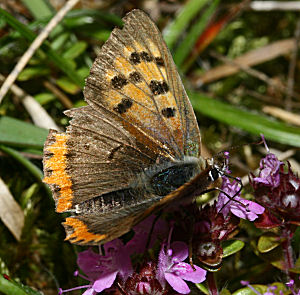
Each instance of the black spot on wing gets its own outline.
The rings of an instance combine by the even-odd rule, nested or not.
[[[139,53],[135,52],[133,52],[132,54],[131,52],[130,59],[129,57],[130,62],[134,64],[135,65],[140,63],[141,61]]]
[[[127,83],[128,85],[128,82],[126,78],[122,75],[117,75],[119,76],[115,76],[111,81],[113,88],[118,89],[122,89]]]
[[[151,55],[148,55],[150,54],[146,52],[144,51],[140,53],[140,55],[142,59],[143,60],[147,62],[149,62],[153,61],[153,59]]]
[[[164,80],[163,82],[155,80],[152,80],[150,83],[150,89],[154,95],[158,95],[167,93],[169,90],[169,88],[166,82]]]
[[[160,57],[155,57],[155,63],[160,67],[164,67],[164,62],[162,58]]]
[[[141,75],[137,72],[136,71],[131,73],[130,72],[129,79],[134,83],[138,83],[142,81],[142,79]]]
[[[120,114],[122,114],[126,112],[133,104],[132,100],[128,98],[123,98],[121,102],[115,107],[114,106],[114,111],[115,111]]]
[[[162,111],[161,112],[164,117],[169,118],[174,117],[176,112],[176,109],[173,107],[169,107],[162,109]]]

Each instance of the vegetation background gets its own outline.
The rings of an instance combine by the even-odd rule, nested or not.
[[[0,278],[0,294],[40,294],[33,290],[39,290],[48,295],[57,294],[57,287],[69,288],[83,283],[72,275],[76,268],[76,253],[83,250],[64,241],[65,234],[61,223],[65,218],[64,214],[56,214],[50,191],[42,182],[42,149],[49,127],[64,130],[69,121],[63,114],[64,110],[85,105],[82,93],[85,79],[97,53],[115,26],[122,26],[122,17],[133,8],[140,8],[147,12],[161,29],[182,77],[197,116],[201,130],[204,156],[211,156],[220,151],[230,149],[233,175],[243,177],[245,184],[244,194],[250,193],[247,183],[249,173],[258,167],[260,158],[266,152],[262,146],[251,144],[260,140],[260,133],[264,134],[272,150],[282,159],[289,159],[295,172],[299,172],[300,122],[300,67],[299,50],[300,28],[300,8],[299,1],[172,0],[158,1],[83,0],[76,3],[49,33],[22,69],[17,70],[17,76],[7,93],[0,92],[0,225],[0,272],[6,276]],[[34,39],[41,34],[49,21],[68,2],[63,0],[5,0],[0,2],[0,84],[10,75]],[[241,225],[240,237],[248,243],[242,250],[224,261],[224,266],[219,275],[219,285],[225,284],[231,292],[239,288],[241,279],[267,284],[279,279],[280,269],[273,256],[264,258],[255,247],[255,242],[262,233],[246,222]],[[295,237],[295,254],[298,258],[300,237],[299,232]],[[30,287],[21,287],[20,283]]]

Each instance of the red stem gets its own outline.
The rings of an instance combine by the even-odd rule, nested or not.
[[[282,235],[284,239],[283,244],[282,242],[283,253],[285,265],[285,269],[287,276],[289,276],[290,279],[294,279],[294,274],[290,272],[289,273],[289,269],[293,268],[294,266],[293,256],[293,252],[291,244],[293,233],[290,228],[289,226],[283,226],[282,231]]]
[[[215,278],[214,272],[208,272],[207,275],[207,281],[208,287],[210,294],[211,295],[217,295],[219,294],[216,283]]]

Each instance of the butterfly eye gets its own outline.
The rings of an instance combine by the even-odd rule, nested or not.
[[[209,180],[213,182],[219,178],[220,177],[220,173],[218,169],[217,168],[213,168],[209,173]]]

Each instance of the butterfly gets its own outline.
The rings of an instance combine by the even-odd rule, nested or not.
[[[123,29],[115,28],[94,62],[84,88],[84,96],[88,106],[65,111],[66,115],[72,118],[65,134],[50,129],[44,148],[44,182],[51,187],[56,205],[56,212],[72,212],[63,224],[66,231],[66,240],[79,245],[93,245],[102,244],[125,234],[135,225],[151,214],[171,204],[177,204],[184,200],[190,200],[201,194],[222,175],[224,169],[209,159],[204,159],[201,155],[201,138],[195,115],[170,53],[157,27],[147,14],[140,10],[133,10],[123,18],[124,24]]]

